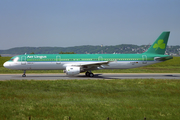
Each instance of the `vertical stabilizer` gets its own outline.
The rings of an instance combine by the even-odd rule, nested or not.
[[[166,48],[169,36],[170,32],[168,30],[167,32],[163,32],[157,39],[150,47],[145,53],[156,54],[163,54],[164,55]]]

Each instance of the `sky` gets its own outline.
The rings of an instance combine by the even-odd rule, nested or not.
[[[87,45],[99,45],[103,44],[104,46],[111,45],[130,44],[141,45],[145,45],[152,44],[163,31],[171,31],[170,35],[168,45],[180,45],[180,0],[0,0],[0,50],[4,50],[16,47],[65,47]]]

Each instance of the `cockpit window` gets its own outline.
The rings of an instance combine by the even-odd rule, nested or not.
[[[15,59],[11,58],[10,61],[13,61]]]
[[[19,59],[19,57],[17,57],[13,59],[13,62],[17,62]]]

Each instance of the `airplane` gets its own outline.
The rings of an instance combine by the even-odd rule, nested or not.
[[[24,72],[22,76],[22,77],[26,77],[26,70],[63,70],[66,75],[71,76],[77,75],[80,73],[85,72],[85,75],[89,77],[94,77],[94,74],[90,71],[94,70],[107,69],[124,69],[135,68],[149,65],[165,61],[173,58],[174,57],[168,55],[164,55],[165,53],[166,48],[170,32],[168,31],[164,31],[149,48],[146,52],[139,54],[28,54],[20,55],[12,57],[9,61],[7,61],[2,65],[6,68],[17,70],[23,70]]]

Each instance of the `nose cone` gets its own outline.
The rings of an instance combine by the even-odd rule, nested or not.
[[[10,63],[8,62],[6,62],[2,65],[6,68],[9,68],[10,67]]]

